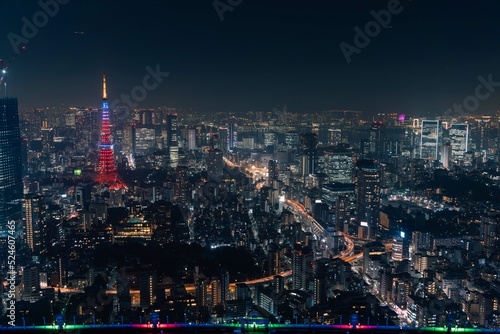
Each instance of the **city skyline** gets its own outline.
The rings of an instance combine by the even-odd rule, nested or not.
[[[112,2],[59,1],[57,10],[31,34],[23,30],[25,23],[40,20],[36,14],[43,10],[39,3],[7,1],[0,3],[0,10],[11,14],[0,23],[0,41],[1,57],[7,63],[21,47],[26,46],[10,64],[5,79],[8,83],[8,93],[19,97],[21,105],[41,107],[46,106],[98,106],[95,84],[105,72],[110,83],[110,97],[117,99],[143,84],[144,77],[152,72],[168,73],[137,105],[144,108],[166,105],[203,112],[239,112],[253,110],[270,110],[279,105],[287,105],[291,112],[310,112],[334,109],[362,110],[368,113],[393,112],[412,114],[442,114],[474,93],[480,76],[487,79],[490,74],[494,84],[500,76],[500,69],[495,59],[500,49],[494,38],[498,31],[494,15],[499,4],[485,1],[471,6],[465,2],[401,1],[389,17],[383,15],[392,1],[380,1],[354,4],[346,1],[332,3],[291,1],[257,2],[241,2],[230,9],[217,9],[216,2],[206,1],[194,6],[179,2],[165,2],[145,1],[139,7],[135,1],[125,1],[118,6]],[[490,113],[496,111],[499,98],[494,92],[471,113]],[[357,31],[366,32],[368,26],[368,41],[363,42]]]
[[[473,6],[465,1],[284,1],[207,0],[194,2],[153,0],[116,2],[92,0],[39,0],[17,2],[9,0],[0,3],[0,51],[0,249],[0,325],[22,331],[104,331],[173,332],[264,331],[372,332],[429,331],[468,332],[500,329],[500,108],[500,68],[495,60],[500,48],[495,42],[500,29],[495,16],[500,4],[485,1]]]

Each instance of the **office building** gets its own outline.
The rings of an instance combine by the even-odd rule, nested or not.
[[[462,158],[468,150],[469,132],[469,124],[452,124],[449,130],[449,134],[448,134],[451,145],[452,153],[452,158]]]
[[[352,149],[348,147],[343,147],[335,147],[323,150],[318,159],[318,170],[320,173],[324,173],[328,175],[329,182],[336,183],[336,182],[343,183],[348,183],[352,182],[352,175],[354,164],[354,153]]]
[[[439,152],[439,142],[441,138],[440,133],[440,125],[438,120],[423,120],[421,124],[421,130],[420,153],[420,158],[428,160],[437,160]]]
[[[342,142],[342,130],[340,129],[328,129],[328,145],[331,146],[336,146],[341,144]]]
[[[296,132],[288,132],[286,133],[285,134],[285,145],[288,151],[295,151],[298,149],[299,145],[299,134]]]

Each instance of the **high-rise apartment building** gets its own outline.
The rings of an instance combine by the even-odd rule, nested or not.
[[[41,221],[44,215],[44,207],[43,198],[40,196],[32,194],[27,194],[22,200],[22,211],[24,234],[25,241],[28,247],[34,255],[39,255],[41,248],[41,228],[42,230]]]

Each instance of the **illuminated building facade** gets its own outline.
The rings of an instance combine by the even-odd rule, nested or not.
[[[116,226],[114,236],[114,242],[119,243],[123,243],[133,241],[141,243],[145,243],[151,240],[152,232],[152,228],[150,223],[140,218],[132,217],[126,223]]]
[[[195,150],[196,148],[196,129],[194,128],[188,128],[187,133],[187,146],[188,150]]]
[[[328,129],[328,145],[331,146],[336,146],[342,143],[342,130],[340,129]]]
[[[348,183],[352,182],[352,175],[354,163],[353,150],[349,148],[335,148],[323,151],[320,155],[318,159],[318,170],[319,172],[327,174],[330,182]]]
[[[456,158],[460,158],[464,156],[464,154],[468,151],[469,129],[469,124],[452,124],[449,130],[449,137],[451,145],[452,153],[452,157]]]
[[[169,155],[170,167],[175,168],[177,167],[179,159],[179,152],[177,130],[177,118],[178,118],[177,114],[168,114],[167,117],[167,148]]]
[[[440,125],[438,120],[423,120],[421,124],[421,130],[420,153],[420,159],[434,160],[438,160],[438,152],[440,136]]]
[[[31,194],[27,194],[22,200],[22,209],[24,228],[24,235],[26,243],[34,255],[38,255],[40,253],[41,243],[41,219],[43,219],[44,213],[43,197]]]
[[[155,130],[153,126],[144,125],[141,125],[133,127],[133,150],[134,154],[139,155],[145,155],[149,153],[152,153],[155,147]]]

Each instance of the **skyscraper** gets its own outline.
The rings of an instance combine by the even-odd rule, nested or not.
[[[111,139],[111,131],[109,115],[109,108],[107,99],[106,80],[105,76],[103,74],[103,88],[102,111],[101,136],[101,142],[99,146],[100,150],[98,170],[98,173],[95,180],[101,185],[106,185],[111,190],[127,189],[127,187],[117,172],[115,163],[113,145]]]
[[[369,152],[372,157],[378,160],[382,159],[383,147],[383,123],[379,121],[376,121],[372,123],[369,134]]]
[[[379,217],[380,205],[380,177],[377,164],[369,160],[362,160],[357,162],[356,167],[356,187],[357,209],[357,213],[358,223],[363,222],[367,222],[372,227],[376,226],[378,215]]]
[[[238,128],[237,124],[237,120],[233,118],[227,120],[227,148],[228,150],[232,150],[237,147],[237,128]]]
[[[298,149],[299,143],[299,135],[297,132],[293,132],[292,131],[285,133],[285,145],[288,151],[295,151]]]
[[[21,199],[23,195],[22,180],[21,141],[19,125],[18,104],[17,98],[0,98],[0,182],[0,231],[3,231],[5,225],[9,220],[21,218]]]
[[[274,186],[274,182],[276,182],[280,179],[278,179],[279,174],[278,165],[278,161],[270,159],[268,165],[268,175],[267,184],[269,187],[273,187]]]
[[[140,274],[139,279],[139,284],[140,304],[141,308],[148,308],[154,304],[156,298],[157,278],[157,274],[155,270],[146,272]]]
[[[210,147],[222,150],[222,152],[227,152],[228,150],[228,139],[227,141],[228,135],[228,130],[226,127],[222,127],[218,129],[218,134],[211,134],[210,139]]]
[[[187,133],[187,146],[188,150],[195,150],[196,148],[196,129],[194,128],[188,128]]]
[[[207,171],[209,176],[213,178],[221,178],[223,175],[223,169],[224,165],[223,160],[223,154],[221,150],[217,149],[211,149],[208,151],[207,162]]]
[[[301,133],[300,136],[301,158],[302,172],[302,176],[304,177],[310,174],[316,173],[317,166],[318,160],[318,151],[317,153],[318,138],[316,133]]]
[[[352,181],[352,175],[354,163],[354,152],[352,148],[348,147],[337,146],[337,147],[320,150],[318,161],[318,171],[327,174],[330,182],[351,183]]]
[[[331,146],[336,146],[342,143],[342,130],[340,129],[328,129],[328,145]]]
[[[188,172],[188,168],[185,166],[178,166],[176,169],[176,180],[175,191],[176,201],[184,204],[188,204],[190,200],[189,191]]]
[[[452,151],[452,156],[455,158],[459,158],[463,157],[468,150],[469,130],[469,124],[452,124],[449,130],[449,137],[451,145]]]
[[[423,120],[421,130],[420,153],[420,158],[430,160],[438,160],[438,152],[440,136],[440,126],[439,121],[435,120]]]
[[[314,259],[314,255],[310,247],[303,247],[301,243],[296,243],[292,252],[292,289],[301,289],[305,290],[308,288],[308,284],[309,276],[311,273],[310,267]]]
[[[27,194],[22,200],[22,211],[23,215],[24,231],[25,239],[26,243],[34,255],[39,255],[41,246],[41,221],[44,215],[44,207],[43,198],[40,196],[32,194]]]
[[[440,159],[441,163],[445,169],[449,169],[450,162],[452,153],[452,148],[451,143],[447,142],[442,146],[441,153],[441,157]]]
[[[178,154],[179,150],[178,146],[177,125],[177,114],[168,114],[167,117],[167,148],[169,155],[170,167],[175,168],[177,167],[179,159]]]

